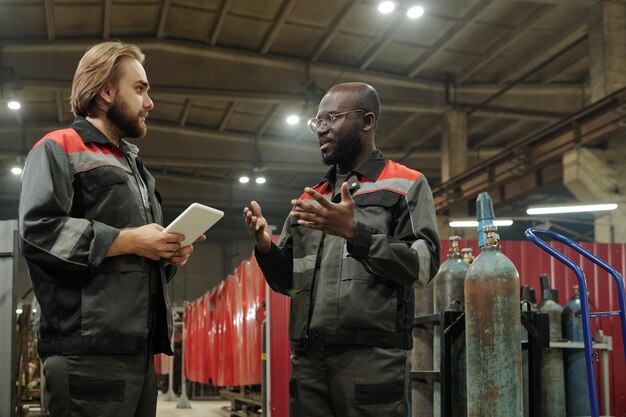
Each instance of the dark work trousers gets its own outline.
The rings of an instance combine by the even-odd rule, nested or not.
[[[380,348],[361,346],[313,347],[302,354],[295,354],[291,356],[290,402],[290,417],[405,417],[409,411],[407,401],[410,365],[410,351],[402,349]]]
[[[83,355],[51,356],[44,359],[43,368],[45,379],[45,387],[50,417],[154,417],[156,413],[157,387],[152,355],[144,354],[133,355]]]

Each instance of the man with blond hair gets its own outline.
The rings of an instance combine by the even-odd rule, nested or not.
[[[22,177],[19,216],[21,244],[41,313],[38,331],[38,349],[42,360],[49,411],[52,417],[85,416],[155,416],[157,388],[152,359],[153,354],[163,352],[171,355],[172,320],[166,285],[178,268],[186,263],[193,250],[192,245],[180,247],[181,235],[164,232],[159,194],[155,191],[155,181],[138,157],[138,148],[123,138],[142,138],[147,132],[145,121],[154,104],[148,95],[149,83],[143,66],[144,56],[138,47],[120,42],[104,42],[89,49],[79,62],[72,85],[71,108],[76,117],[70,128],[51,132],[35,143],[28,156]]]

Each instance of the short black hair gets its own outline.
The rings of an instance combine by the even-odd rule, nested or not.
[[[357,91],[357,103],[359,107],[368,112],[372,112],[375,116],[376,122],[378,122],[380,115],[380,101],[379,96],[377,92],[371,85],[363,83],[359,83],[359,87]]]

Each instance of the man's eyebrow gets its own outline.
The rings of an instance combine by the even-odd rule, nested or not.
[[[138,80],[137,83],[141,84],[144,88],[149,89],[150,89],[149,83],[146,81],[142,80]]]

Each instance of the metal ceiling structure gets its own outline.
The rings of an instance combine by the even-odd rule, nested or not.
[[[317,142],[303,121],[315,115],[319,99],[329,87],[339,82],[360,81],[372,84],[381,96],[382,114],[375,140],[386,155],[426,174],[434,189],[441,187],[441,135],[443,114],[452,109],[467,113],[468,166],[474,170],[518,142],[578,113],[589,105],[589,60],[587,18],[593,0],[428,0],[421,2],[426,12],[420,19],[410,19],[403,13],[411,3],[401,0],[394,14],[379,14],[376,0],[0,0],[0,169],[0,212],[5,219],[15,217],[17,186],[7,169],[23,160],[30,146],[48,131],[68,126],[72,119],[68,101],[75,66],[86,49],[103,40],[121,40],[139,45],[147,56],[146,68],[155,106],[148,119],[149,135],[138,141],[143,159],[157,179],[167,212],[172,216],[194,200],[225,210],[232,220],[222,227],[235,229],[241,219],[241,210],[252,198],[260,201],[272,223],[280,225],[289,208],[290,199],[300,194],[303,187],[317,182],[326,169],[321,163]],[[268,180],[264,185],[238,183],[238,176],[262,173]],[[562,186],[546,191],[544,199],[573,198]],[[523,195],[512,196],[516,203],[502,206],[503,214],[518,215]],[[8,110],[5,102],[18,98],[23,106],[18,112]],[[289,114],[300,115],[301,122],[293,127],[284,121]],[[535,198],[542,193],[541,187],[534,187]]]

